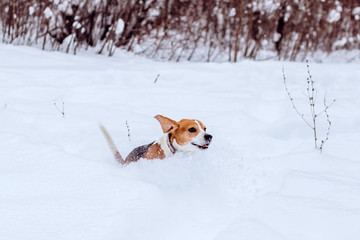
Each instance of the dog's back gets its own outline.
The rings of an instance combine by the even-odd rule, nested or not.
[[[132,150],[126,158],[125,161],[127,163],[138,161],[138,160],[146,155],[149,149],[154,143],[153,141],[152,143],[145,145],[140,146]]]
[[[104,136],[107,141],[110,148],[115,158],[119,163],[124,164],[128,164],[131,162],[135,162],[142,158],[147,154],[148,154],[149,150],[154,144],[154,142],[153,142],[149,144],[140,146],[132,150],[128,155],[125,160],[123,158],[117,148],[115,144],[110,135],[103,125],[99,124],[99,126]]]

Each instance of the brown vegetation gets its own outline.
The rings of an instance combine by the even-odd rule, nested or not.
[[[76,53],[78,48],[98,47],[100,53],[106,52],[111,56],[117,46],[153,58],[158,58],[175,61],[193,59],[211,61],[220,56],[234,62],[242,58],[258,59],[262,50],[275,52],[279,59],[300,60],[305,59],[308,54],[318,51],[330,52],[339,49],[360,49],[360,13],[353,9],[360,9],[359,0],[325,1],[265,0],[256,1],[248,0],[102,0],[1,0],[0,5],[0,17],[3,43],[38,45],[47,50],[58,50]]]

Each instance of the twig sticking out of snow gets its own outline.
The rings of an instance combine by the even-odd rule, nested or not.
[[[321,140],[320,148],[319,148],[321,153],[323,149],[323,146],[328,139],[329,137],[330,132],[331,124],[330,118],[328,112],[327,113],[328,108],[334,104],[336,100],[334,99],[332,103],[329,105],[327,105],[326,101],[326,97],[324,97],[323,102],[325,108],[324,108],[323,112],[325,112],[326,116],[326,120],[328,124],[328,126],[326,136],[324,140]]]
[[[130,128],[127,121],[126,120],[126,124],[125,122],[127,128],[128,134],[129,142],[131,142],[130,129]]]
[[[288,89],[286,82],[286,78],[284,68],[283,66],[282,70],[283,76],[283,80],[285,88],[286,91],[291,102],[293,108],[296,112],[311,129],[312,127],[312,125],[305,119],[304,114],[300,113],[298,109],[296,107],[293,99],[289,90]]]
[[[155,79],[154,81],[154,85],[156,83],[160,75],[161,74],[158,74]]]
[[[306,78],[307,84],[307,98],[309,102],[311,117],[311,121],[309,121],[305,118],[304,114],[299,111],[294,102],[294,100],[287,86],[285,72],[283,67],[282,69],[284,86],[291,103],[294,110],[313,131],[314,141],[315,148],[322,152],[323,146],[328,139],[330,134],[331,122],[327,110],[335,103],[336,99],[333,100],[331,104],[327,105],[326,100],[326,93],[324,99],[324,109],[317,114],[315,106],[316,102],[317,91],[314,85],[315,81],[312,79],[312,75],[310,73],[310,69],[308,60],[306,60],[308,77]],[[318,143],[317,118],[324,113],[326,114],[326,120],[328,125],[326,134],[325,139],[321,140],[320,146],[318,149]]]
[[[61,101],[62,106],[61,110],[58,106],[56,101],[58,100],[56,100],[54,101],[54,105],[60,114],[62,114],[63,117],[65,117],[64,104],[64,102],[62,98],[60,99]]]
[[[314,81],[310,73],[309,63],[308,60],[306,60],[307,70],[308,75],[307,80],[307,88],[308,98],[310,106],[310,110],[312,118],[312,123],[313,123],[312,127],[314,136],[314,140],[315,148],[317,148],[317,140],[316,121],[317,115],[315,111],[315,100],[317,93],[317,92],[314,87]]]

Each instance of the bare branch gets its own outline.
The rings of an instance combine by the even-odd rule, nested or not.
[[[319,113],[317,113],[315,108],[316,100],[318,92],[314,86],[314,81],[310,73],[310,69],[308,60],[306,60],[308,77],[306,78],[307,86],[306,90],[307,94],[307,98],[309,102],[309,105],[311,114],[311,118],[312,124],[305,119],[304,114],[300,113],[294,103],[294,101],[288,88],[286,82],[284,67],[282,68],[283,76],[283,80],[285,88],[293,107],[296,112],[313,131],[314,141],[315,148],[319,150],[321,154],[324,145],[329,138],[331,123],[327,110],[335,103],[335,98],[329,106],[326,102],[326,92],[324,99],[324,109]],[[325,139],[320,141],[320,147],[318,148],[318,140],[317,122],[317,118],[324,113],[326,114],[326,120],[328,124],[327,132],[325,136]]]
[[[318,118],[320,116],[325,112],[333,105],[334,105],[334,104],[336,101],[336,99],[333,99],[333,100],[330,104],[325,106],[325,107],[322,111],[317,114]]]
[[[283,79],[284,84],[285,88],[286,91],[291,102],[292,106],[295,111],[303,120],[312,130],[313,128],[313,126],[305,119],[304,114],[300,113],[296,106],[295,105],[294,101],[289,90],[288,89],[286,82],[286,78],[285,74],[284,67],[282,67]]]
[[[330,132],[331,126],[332,123],[331,123],[329,115],[327,111],[327,109],[331,106],[327,105],[326,101],[326,97],[324,97],[323,103],[325,108],[324,111],[326,114],[326,118],[328,125],[327,131],[325,139],[321,141],[320,150],[321,153],[323,150],[323,146],[328,140]],[[336,99],[334,99],[331,105],[334,104],[335,100]]]
[[[310,73],[309,61],[307,60],[306,59],[307,71],[308,75],[307,82],[307,89],[310,107],[311,114],[312,118],[313,125],[314,143],[316,149],[317,147],[317,140],[316,121],[317,115],[315,111],[315,95],[317,91],[316,90],[314,87],[314,81]]]
[[[65,117],[64,102],[62,98],[60,99],[62,104],[62,108],[61,111],[56,102],[58,100],[54,100],[54,105],[60,114],[62,114],[63,117]]]
[[[128,134],[129,142],[131,142],[130,132],[130,128],[127,121],[126,120],[126,124],[125,122],[127,128]]]
[[[158,74],[155,79],[154,82],[155,84],[160,76],[160,74]]]

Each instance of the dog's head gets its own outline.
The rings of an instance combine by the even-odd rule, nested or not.
[[[164,133],[168,133],[170,136],[170,141],[171,143],[177,151],[189,152],[194,151],[200,149],[207,149],[212,139],[212,136],[206,132],[206,128],[202,122],[198,120],[184,119],[177,122],[161,115],[156,115],[154,118],[158,120],[161,126]]]

